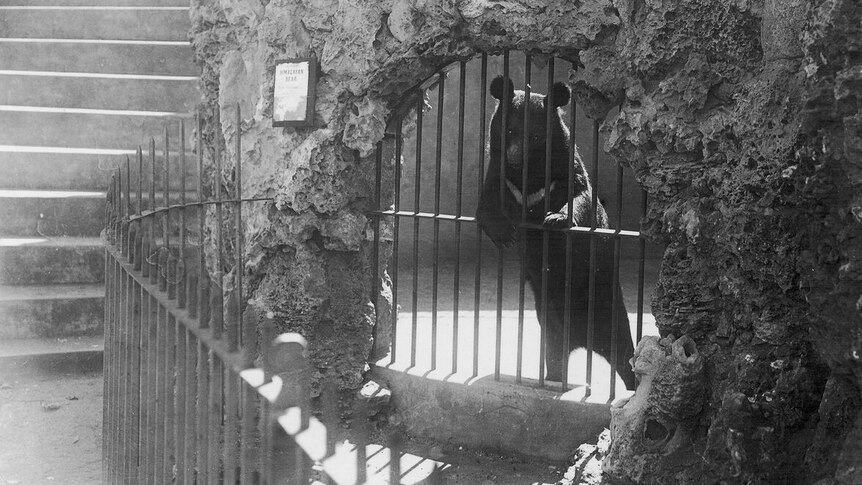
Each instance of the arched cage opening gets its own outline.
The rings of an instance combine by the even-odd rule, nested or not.
[[[393,303],[392,322],[377,322],[391,332],[390,353],[377,364],[419,375],[466,382],[484,377],[594,396],[613,397],[616,389],[634,388],[634,376],[628,363],[636,341],[644,334],[658,334],[644,294],[657,279],[658,252],[641,237],[638,224],[646,208],[646,195],[636,183],[632,173],[603,153],[599,123],[580,114],[568,83],[569,73],[577,68],[572,62],[546,55],[507,51],[450,64],[405,94],[389,120],[386,153],[395,153],[394,204],[374,212],[380,224],[375,241],[376,258],[387,258]]]

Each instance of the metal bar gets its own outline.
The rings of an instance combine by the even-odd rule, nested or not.
[[[199,328],[209,328],[210,320],[209,304],[210,296],[209,292],[211,284],[209,276],[206,268],[206,254],[204,242],[205,235],[206,209],[202,204],[198,214],[199,229],[198,244],[199,259],[198,264],[198,287],[197,291],[198,317],[198,324]],[[197,185],[197,198],[201,205],[204,201],[203,182],[204,173],[203,169],[204,161],[204,150],[202,138],[203,125],[202,124],[202,117],[199,112],[196,119],[197,133],[198,176]]]
[[[412,319],[411,350],[410,367],[416,366],[416,354],[418,327],[418,288],[419,266],[419,219],[414,219],[413,230],[413,270],[412,293]],[[416,158],[414,180],[414,210],[418,212],[420,207],[421,173],[423,118],[422,111],[424,107],[424,95],[418,98],[416,110]]]
[[[136,215],[140,216],[143,210],[142,200],[143,184],[143,158],[142,147],[139,145],[136,152],[136,159],[138,167],[138,180],[136,196]],[[135,259],[134,270],[141,270],[143,266],[143,261],[144,257],[143,248],[141,244],[143,238],[136,238],[135,243]],[[141,237],[143,229],[143,221],[139,220],[137,228],[137,236]]]
[[[129,276],[132,283],[131,296],[131,308],[130,373],[132,387],[129,396],[131,408],[130,416],[131,420],[131,427],[129,463],[130,468],[129,483],[138,483],[140,478],[139,457],[141,451],[140,442],[140,435],[143,428],[141,421],[141,404],[140,400],[141,390],[141,349],[140,345],[141,333],[141,304],[142,298],[141,287]]]
[[[167,447],[169,429],[167,423],[167,402],[168,396],[167,387],[167,339],[166,335],[169,315],[167,309],[159,304],[156,329],[156,397],[157,401],[156,412],[156,467],[154,471],[157,481],[167,479],[166,471],[169,469],[167,465],[168,458]]]
[[[143,170],[143,158],[142,147],[139,145],[136,152],[136,157],[138,164],[138,180],[137,195],[136,199],[137,203],[137,210],[136,212],[139,216],[143,210],[142,194],[143,188],[143,181],[144,177]]]
[[[112,343],[111,339],[112,323],[110,310],[111,306],[114,283],[112,276],[113,261],[106,246],[104,253],[105,304],[103,313],[105,324],[103,347],[103,390],[102,423],[103,436],[102,441],[102,482],[107,482],[109,477],[111,460],[108,435],[107,431],[110,429],[110,404],[111,400],[110,385],[113,377],[112,370],[110,366],[113,355]],[[109,230],[109,219],[110,189],[106,195],[105,222],[105,231]]]
[[[182,450],[184,467],[180,471],[181,483],[192,485],[195,481],[194,472],[197,465],[195,461],[196,437],[195,417],[197,413],[196,391],[197,387],[196,358],[197,341],[183,324],[183,332],[185,336],[185,371],[186,381],[181,388],[185,394],[185,407],[183,411],[185,426],[183,430],[184,447]]]
[[[241,319],[243,299],[242,295],[243,273],[243,238],[242,215],[242,178],[241,155],[241,113],[239,104],[236,105],[235,128],[235,192],[237,201],[234,209],[235,229],[235,234],[234,288],[236,313],[230,323],[231,329],[228,333],[228,345],[230,351],[237,351],[239,342],[242,338],[242,323]]]
[[[501,214],[505,214],[504,202],[506,183],[506,166],[508,119],[510,100],[508,95],[509,83],[509,50],[503,50],[503,78],[504,82],[503,97],[501,101],[501,127],[500,140],[501,144],[499,165],[500,163],[499,187],[500,209]],[[502,317],[504,262],[504,251],[499,248],[497,262],[497,288],[496,319],[494,379],[500,381],[502,338]]]
[[[586,384],[585,397],[590,397],[592,390],[592,375],[594,332],[595,324],[595,290],[597,263],[597,240],[594,233],[590,233],[590,254],[588,300],[588,317],[586,350],[587,354],[586,373]],[[593,120],[593,134],[592,138],[593,144],[592,156],[593,176],[591,199],[590,221],[592,230],[597,227],[597,213],[599,177],[599,158],[598,143],[599,125],[598,121]]]
[[[566,232],[565,288],[562,350],[563,354],[561,374],[562,388],[563,393],[568,390],[568,372],[571,343],[571,328],[572,324],[571,307],[573,295],[572,281],[573,275],[573,244],[571,232]],[[567,228],[571,228],[574,224],[573,214],[574,187],[575,183],[574,170],[577,154],[577,104],[574,96],[571,96],[570,105],[570,136],[569,157],[567,171]],[[576,64],[572,63],[571,70],[577,69]],[[577,322],[581,326],[584,322]],[[579,165],[581,160],[576,160]]]
[[[117,332],[118,358],[117,366],[118,372],[117,385],[117,393],[115,401],[117,409],[117,428],[116,433],[117,445],[116,449],[119,462],[117,468],[117,478],[119,482],[127,476],[127,429],[126,425],[127,411],[126,406],[127,402],[126,397],[128,390],[128,381],[127,356],[128,352],[127,337],[128,303],[128,291],[129,281],[126,275],[121,271],[119,272],[118,287],[119,293],[118,297]],[[119,182],[120,204],[119,216],[123,216],[123,191],[122,187],[123,175],[120,168],[118,180]],[[125,249],[124,239],[121,228],[117,242],[122,254]]]
[[[547,92],[545,101],[546,105],[545,132],[545,159],[544,190],[547,195],[544,199],[544,214],[551,212],[550,199],[551,171],[553,140],[552,120],[557,114],[555,106],[553,88],[555,71],[555,59],[552,55],[548,60],[547,75]],[[542,286],[541,291],[542,311],[545,321],[540,327],[540,349],[539,386],[544,385],[545,377],[545,367],[544,362],[547,355],[548,337],[548,323],[550,319],[548,308],[548,296],[549,250],[550,236],[549,232],[542,230]]]
[[[459,79],[459,91],[458,104],[459,108],[458,125],[456,183],[455,213],[459,218],[462,214],[463,168],[464,149],[465,105],[467,62],[462,60],[460,64]],[[461,223],[456,219],[455,224],[455,262],[453,280],[453,324],[451,373],[455,374],[458,370],[459,344],[459,308],[460,286],[460,263]]]
[[[180,120],[180,149],[179,160],[180,182],[179,237],[179,251],[177,260],[176,273],[177,280],[176,284],[178,307],[184,310],[187,306],[186,269],[186,238],[187,240],[186,227],[187,222],[186,215],[186,161],[185,120]]]
[[[147,255],[148,262],[150,266],[149,271],[150,282],[154,283],[158,282],[159,274],[158,261],[158,257],[156,256],[157,248],[155,237],[155,226],[157,223],[157,216],[153,215],[148,226],[149,238],[149,251]],[[155,140],[151,136],[149,149],[150,153],[152,176],[150,186],[150,207],[152,211],[156,208],[156,201],[155,190],[157,177],[155,145]]]
[[[635,346],[640,341],[643,335],[644,289],[645,257],[645,251],[646,241],[642,236],[638,242],[639,247],[638,266],[637,310],[636,337]],[[641,189],[641,215],[644,219],[647,214],[647,190]]]
[[[208,414],[209,440],[208,474],[210,483],[216,484],[221,482],[219,475],[221,468],[221,457],[223,414],[224,370],[221,359],[213,358],[210,363],[211,367],[210,374],[211,378],[210,385],[210,398]]]
[[[156,479],[156,456],[158,448],[156,430],[158,421],[157,410],[158,398],[157,394],[158,374],[157,361],[158,337],[158,320],[159,306],[154,292],[148,292],[149,296],[147,325],[148,339],[148,390],[147,394],[148,398],[147,406],[148,412],[147,438],[148,442],[147,453],[148,461],[146,470],[145,483],[153,483]]]
[[[224,332],[223,295],[223,272],[224,258],[222,229],[223,224],[222,201],[222,165],[220,108],[216,108],[214,116],[214,123],[215,169],[214,179],[215,201],[215,215],[216,241],[217,251],[216,256],[215,279],[213,287],[214,292],[211,296],[213,303],[210,314],[214,338],[221,338]]]
[[[167,123],[164,129],[164,175],[165,179],[163,187],[164,193],[164,203],[166,207],[170,207],[169,193],[170,187],[170,169],[169,131]],[[170,249],[170,208],[165,212],[164,221],[163,243],[165,248]]]
[[[615,394],[617,367],[617,342],[619,338],[630,338],[630,331],[623,336],[618,335],[618,329],[620,316],[619,312],[620,286],[619,272],[620,268],[621,239],[615,237],[614,242],[613,264],[612,279],[612,295],[610,359],[610,386],[609,403],[615,399]],[[622,215],[623,191],[623,167],[621,163],[618,163],[616,177],[616,201],[617,207],[616,220],[617,228],[621,227]]]
[[[210,454],[209,447],[209,426],[210,392],[209,353],[205,343],[202,339],[198,339],[197,352],[197,399],[195,436],[196,440],[196,484],[209,484],[209,458]]]
[[[523,365],[523,350],[526,285],[527,249],[527,230],[519,231],[520,247],[518,314],[517,342],[516,355],[516,375],[515,380],[519,385],[522,381]],[[521,176],[521,183],[522,193],[529,193],[528,179],[530,143],[529,138],[531,134],[530,119],[531,110],[527,109],[531,96],[531,74],[532,60],[530,54],[525,54],[524,73],[524,106],[522,120],[523,130],[521,140],[522,159]],[[520,219],[522,224],[527,224],[527,204],[525,200],[521,205]]]
[[[239,399],[240,389],[238,381],[240,377],[229,369],[224,369],[225,379],[225,389],[223,397],[225,410],[224,413],[223,464],[223,483],[237,484],[238,447],[237,447],[239,415]]]
[[[481,57],[479,117],[479,125],[476,130],[479,134],[478,158],[479,162],[477,186],[477,201],[481,196],[485,173],[485,144],[486,106],[487,96],[486,92],[487,84],[487,53],[482,53]],[[476,225],[476,255],[474,293],[473,350],[472,377],[478,376],[479,345],[480,310],[481,300],[481,272],[482,250],[482,232],[480,227]]]
[[[431,349],[431,370],[436,369],[437,365],[438,304],[439,268],[439,237],[440,223],[439,219],[434,219],[433,226],[432,269],[432,304]],[[440,215],[440,203],[442,156],[443,122],[443,117],[445,97],[445,75],[440,72],[437,90],[438,94],[437,107],[436,139],[435,156],[435,180],[434,209],[435,215]]]
[[[254,389],[245,383],[241,381],[242,407],[242,417],[241,428],[242,432],[241,441],[240,470],[240,483],[243,485],[253,485],[255,477],[255,472],[260,470],[260,466],[257,459],[256,452],[259,448],[258,442],[261,436],[256,425],[257,419],[256,413],[260,410],[256,400],[256,393]]]
[[[190,483],[185,481],[185,471],[188,466],[185,453],[186,443],[186,390],[188,386],[187,363],[187,333],[184,326],[179,321],[175,320],[174,334],[175,350],[175,358],[174,363],[177,375],[176,379],[174,417],[174,447],[175,451],[174,458],[176,469],[175,482],[180,483]]]
[[[392,305],[390,359],[390,364],[395,363],[397,354],[398,344],[398,300],[399,250],[400,218],[394,217],[393,224],[392,275]],[[393,207],[396,211],[400,209],[401,171],[401,163],[403,148],[402,120],[398,119],[396,131],[395,160],[394,195],[394,203]]]
[[[380,306],[378,300],[380,288],[379,262],[380,240],[380,223],[381,216],[374,216],[373,221],[373,245],[371,267],[371,286],[370,299],[375,311],[375,320],[372,332],[373,339],[372,348],[372,355],[377,355],[378,345],[377,333],[380,322],[379,313]],[[381,202],[382,154],[383,146],[382,141],[377,144],[375,155],[375,177],[374,208],[379,209]]]

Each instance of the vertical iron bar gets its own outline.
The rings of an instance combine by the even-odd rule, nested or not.
[[[455,262],[453,282],[453,328],[451,373],[458,373],[459,341],[459,307],[460,285],[460,261],[461,229],[463,178],[465,111],[465,101],[467,65],[467,61],[460,61],[460,67],[458,107],[459,105],[457,152],[455,212],[457,217],[455,223]]]
[[[206,266],[205,237],[206,208],[203,188],[204,168],[204,151],[202,134],[203,128],[203,120],[199,111],[196,118],[197,134],[198,177],[196,191],[199,204],[198,209],[199,234],[198,239],[198,252],[199,258],[197,271],[198,275],[197,301],[198,307],[198,323],[200,328],[208,328],[210,323],[210,294],[211,282]]]
[[[573,295],[572,289],[573,265],[573,235],[571,231],[566,231],[565,236],[566,247],[565,274],[565,296],[563,326],[563,340],[562,344],[563,354],[561,376],[563,393],[568,390],[568,372],[571,344],[571,307]],[[573,205],[574,195],[574,168],[577,157],[577,106],[574,95],[570,101],[570,136],[569,159],[567,174],[567,228],[571,229],[574,225],[573,213],[574,209]],[[575,70],[577,66],[572,62],[571,70]],[[583,322],[576,322],[577,325],[583,325]]]
[[[416,362],[418,323],[418,305],[419,257],[419,239],[420,219],[417,217],[420,210],[421,170],[422,148],[422,137],[424,98],[424,91],[418,99],[416,110],[416,158],[414,180],[414,203],[413,248],[412,315],[411,352],[410,366],[414,367]]]
[[[136,197],[137,207],[137,214],[141,214],[143,210],[142,197],[144,176],[143,171],[143,158],[142,147],[139,145],[136,152],[136,157],[138,164],[138,184]]]
[[[485,90],[488,85],[488,54],[483,52],[481,71],[479,75],[479,126],[476,130],[479,134],[479,151],[478,155],[479,161],[478,179],[476,185],[476,201],[482,196],[482,188],[485,178],[485,132],[487,95]],[[482,229],[476,223],[476,279],[473,290],[473,377],[479,376],[479,326],[480,308],[482,304]]]
[[[241,155],[241,113],[240,106],[237,102],[236,108],[235,129],[235,195],[237,200],[235,210],[235,226],[236,230],[235,253],[235,287],[234,291],[236,295],[236,321],[232,322],[234,328],[232,332],[233,338],[229,340],[229,351],[236,351],[238,343],[242,338],[243,323],[241,317],[243,309],[243,274],[244,270],[243,253],[244,236],[242,222],[242,178]],[[244,347],[247,342],[243,342]]]
[[[550,213],[551,209],[550,203],[551,199],[550,189],[551,181],[553,139],[552,121],[554,116],[558,116],[555,105],[554,94],[555,59],[552,55],[548,61],[547,74],[546,116],[545,123],[545,162],[544,185],[545,194],[544,201],[544,214]],[[542,311],[545,321],[540,327],[540,349],[539,386],[544,385],[545,377],[545,369],[544,360],[547,355],[548,337],[547,324],[549,320],[548,303],[548,285],[549,263],[548,257],[549,251],[550,233],[546,230],[542,230]]]
[[[439,235],[440,223],[439,219],[440,211],[441,172],[442,166],[442,147],[445,80],[445,74],[440,71],[438,87],[436,135],[435,160],[435,183],[433,232],[432,265],[432,316],[431,339],[431,370],[436,369],[437,357],[438,309],[439,258]]]
[[[242,294],[242,277],[245,267],[242,259],[243,253],[244,234],[242,224],[242,140],[240,136],[242,120],[239,103],[236,104],[236,133],[234,134],[236,143],[236,211],[234,215],[236,223],[236,265],[235,273],[236,281],[234,288],[236,295],[236,312],[237,320],[235,324],[237,333],[245,331],[242,335],[237,335],[229,350],[236,350],[237,340],[241,340],[243,348],[251,345],[251,341],[254,337],[253,327],[257,322],[244,326],[241,318],[243,301]],[[251,366],[250,360],[246,364]]]
[[[223,483],[235,484],[237,480],[236,468],[238,464],[238,450],[237,446],[239,415],[238,417],[240,387],[238,387],[238,383],[239,376],[235,374],[231,368],[227,366],[223,366],[223,370],[225,379],[224,406],[224,418],[223,471]]]
[[[131,303],[132,307],[131,324],[131,368],[130,372],[132,388],[130,393],[131,409],[130,417],[131,421],[130,451],[129,460],[130,468],[129,483],[139,483],[139,474],[140,436],[142,431],[140,398],[141,392],[141,349],[140,345],[141,333],[141,311],[142,289],[138,283],[132,279]]]
[[[487,54],[482,52],[481,59],[479,116],[479,125],[476,131],[479,133],[478,158],[479,162],[477,186],[477,201],[481,197],[485,174],[485,140],[486,120]],[[474,309],[472,363],[472,377],[478,376],[479,345],[480,310],[481,302],[481,271],[482,249],[482,229],[476,224],[476,257],[474,291]]]
[[[222,361],[213,353],[211,360],[210,380],[209,421],[209,443],[208,472],[210,483],[221,483],[219,473],[222,467],[220,458],[222,445],[223,407],[224,375],[224,370]]]
[[[242,409],[242,447],[240,459],[240,483],[243,485],[251,485],[254,483],[255,471],[260,469],[256,459],[256,451],[260,449],[260,443],[257,443],[261,436],[257,431],[256,420],[256,414],[259,408],[255,399],[256,394],[255,390],[243,381],[241,381]]]
[[[102,428],[103,432],[102,443],[102,482],[108,482],[110,457],[107,435],[109,428],[109,406],[110,400],[109,383],[113,377],[111,372],[110,365],[112,356],[111,333],[112,324],[110,310],[113,283],[111,271],[113,260],[107,244],[104,251],[104,260],[105,302],[103,312],[105,327],[103,338],[103,376]],[[110,201],[110,189],[106,195],[105,222],[105,232],[109,230],[109,221],[108,208]]]
[[[145,483],[151,483],[157,479],[156,457],[158,449],[157,436],[158,417],[157,413],[158,403],[157,389],[158,379],[158,329],[159,305],[154,295],[150,294],[148,300],[148,321],[147,325],[148,339],[148,400],[147,404],[148,414],[147,437],[148,443],[147,456],[148,460],[146,471]]]
[[[211,312],[213,335],[216,339],[221,339],[224,332],[223,285],[223,271],[224,263],[223,238],[222,229],[223,221],[221,184],[222,186],[222,169],[220,107],[215,110],[214,133],[215,157],[215,174],[214,178],[215,192],[215,213],[216,241],[217,249],[215,275],[216,280],[213,289],[215,293],[211,295],[214,302]]]
[[[130,291],[131,275],[125,273],[121,263],[118,267],[120,275],[119,323],[119,361],[118,365],[120,373],[118,382],[119,390],[119,398],[117,403],[119,412],[119,428],[118,449],[120,462],[119,471],[119,479],[125,481],[128,476],[128,435],[130,430],[128,425],[129,383],[129,343],[128,334]],[[129,158],[126,157],[125,185],[123,181],[123,170],[120,168],[120,180],[121,222],[118,242],[121,253],[128,257],[127,236],[127,223],[129,195],[129,180],[128,176]]]
[[[509,49],[503,51],[503,98],[500,102],[501,106],[501,126],[500,141],[501,145],[500,154],[501,159],[497,162],[500,164],[499,185],[500,210],[501,214],[505,214],[506,165],[507,149],[508,115],[511,100],[509,99],[508,92],[510,80],[509,73]],[[500,381],[502,338],[502,319],[504,262],[504,252],[501,247],[498,251],[497,266],[497,293],[496,312],[495,361],[494,380]]]
[[[638,238],[639,245],[638,274],[637,309],[636,340],[634,345],[637,345],[643,336],[644,288],[645,258],[645,251],[646,241],[642,234]],[[647,212],[647,191],[641,188],[641,214],[642,218],[646,218]]]
[[[188,385],[187,364],[187,332],[184,324],[180,319],[176,319],[174,340],[175,344],[175,358],[174,363],[177,375],[176,380],[174,418],[174,443],[176,471],[175,479],[176,483],[190,483],[185,481],[185,471],[188,466],[185,455],[186,439],[186,390]]]
[[[522,156],[521,179],[521,191],[524,198],[522,201],[520,219],[521,224],[526,224],[528,211],[526,194],[529,194],[528,173],[530,145],[529,139],[531,135],[530,118],[531,110],[527,108],[531,95],[531,54],[525,54],[524,75],[524,107],[522,120],[523,130],[521,141]],[[519,385],[522,381],[523,363],[523,350],[525,303],[525,290],[527,255],[527,230],[522,228],[519,232],[520,245],[519,284],[518,316],[516,362],[516,375],[515,380]]]
[[[393,219],[393,235],[392,264],[393,268],[391,277],[392,279],[392,310],[391,325],[390,364],[395,363],[399,346],[398,341],[398,301],[399,247],[400,217],[395,215]],[[397,123],[396,134],[395,161],[394,196],[394,210],[396,215],[400,210],[401,174],[402,164],[403,140],[402,129],[403,119],[399,119]]]
[[[187,305],[186,268],[186,243],[187,235],[186,226],[187,222],[186,215],[186,147],[185,120],[180,119],[180,151],[179,155],[180,175],[180,180],[179,195],[180,199],[179,218],[179,250],[176,270],[177,282],[177,298],[178,308],[185,309]]]
[[[183,412],[185,416],[184,440],[183,459],[185,466],[181,471],[182,483],[190,485],[194,483],[194,471],[197,466],[195,462],[196,436],[195,418],[197,414],[198,404],[196,400],[197,379],[196,366],[196,357],[197,341],[193,334],[184,327],[184,332],[186,336],[184,355],[185,355],[185,371],[186,379],[184,387],[185,399],[185,408]]]
[[[380,321],[380,317],[379,313],[380,307],[378,299],[380,290],[379,256],[380,248],[380,233],[381,217],[378,213],[373,215],[373,231],[374,235],[371,268],[371,286],[370,299],[375,311],[375,316],[374,327],[372,331],[373,341],[372,346],[372,355],[377,355],[378,345],[379,345],[377,337]],[[377,143],[375,158],[375,181],[374,204],[373,209],[375,212],[380,210],[381,202],[382,155],[383,147],[383,141]]]
[[[209,468],[210,444],[209,438],[210,382],[209,352],[203,342],[199,340],[197,347],[197,391],[196,428],[195,438],[196,442],[196,484],[208,484],[210,480]]]
[[[147,254],[147,260],[150,266],[149,271],[150,283],[154,284],[158,282],[159,274],[157,251],[157,246],[155,236],[155,226],[158,221],[158,216],[153,212],[148,228],[149,244],[149,250]],[[150,209],[155,212],[156,206],[156,202],[155,189],[157,176],[155,144],[155,140],[151,136],[149,148],[151,161],[151,171],[152,171],[150,187]]]
[[[586,375],[586,386],[585,397],[590,397],[592,390],[593,348],[595,321],[595,291],[597,264],[597,237],[595,231],[597,227],[597,213],[599,178],[599,151],[598,146],[599,122],[594,119],[592,139],[593,145],[592,154],[593,178],[590,217],[591,230],[589,234],[590,240],[590,254],[588,300],[588,317],[586,350],[587,354]]]
[[[170,174],[169,167],[170,163],[169,148],[169,130],[167,125],[165,125],[164,132],[164,175],[165,179],[164,184],[164,202],[166,210],[164,217],[164,231],[163,240],[164,247],[170,250],[170,203],[169,199],[170,181]]]
[[[616,177],[616,228],[614,240],[613,268],[612,277],[612,312],[611,324],[610,381],[610,387],[609,402],[615,398],[615,393],[617,366],[617,342],[619,338],[630,338],[630,332],[626,332],[626,335],[620,336],[618,330],[619,322],[621,317],[619,314],[619,299],[621,296],[619,289],[619,279],[621,238],[619,234],[621,228],[623,195],[623,167],[621,163],[618,163]]]

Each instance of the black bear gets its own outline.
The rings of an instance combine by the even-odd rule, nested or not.
[[[566,228],[568,223],[570,139],[569,129],[562,120],[559,107],[568,104],[571,94],[567,85],[558,81],[552,88],[551,144],[550,179],[547,194],[545,185],[547,96],[532,93],[527,101],[523,91],[516,91],[511,80],[506,83],[501,75],[492,81],[489,92],[499,101],[491,121],[490,134],[490,159],[476,215],[477,221],[485,234],[499,247],[511,247],[523,234],[525,242],[526,277],[534,294],[538,319],[545,330],[548,344],[546,353],[547,379],[560,382],[564,357],[575,348],[586,347],[588,323],[590,248],[589,238],[582,234],[572,236],[570,323],[570,342],[564,343],[564,313],[566,306],[566,237],[562,231],[549,231],[547,315],[542,311],[545,303],[542,299],[543,230],[516,228],[522,218],[522,207],[526,204],[526,222],[550,228]],[[613,324],[613,296],[617,292],[617,323],[616,367],[627,389],[635,389],[636,379],[628,360],[634,355],[627,314],[619,285],[613,286],[613,246],[600,239],[597,244],[594,298],[595,311],[593,349],[611,362],[611,332]],[[592,210],[592,186],[574,146],[572,218],[574,225],[589,227]],[[504,95],[508,101],[505,158],[505,186],[501,192],[502,147],[501,132]],[[608,217],[599,201],[596,208],[596,227],[608,228]],[[527,150],[527,188],[522,183],[523,150]],[[524,134],[524,109],[529,115],[529,133]],[[545,212],[545,198],[550,200],[550,212]]]

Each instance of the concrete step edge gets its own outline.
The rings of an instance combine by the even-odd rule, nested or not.
[[[105,292],[105,284],[97,283],[92,284],[72,284],[50,285],[0,285],[0,303],[5,302],[35,301],[50,300],[64,300],[95,299],[104,298]]]

